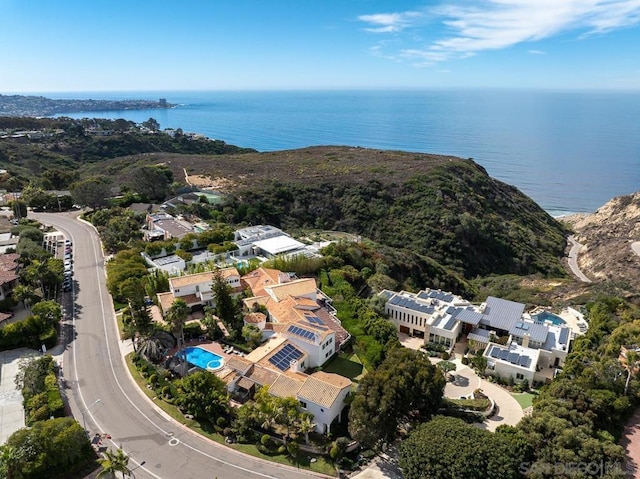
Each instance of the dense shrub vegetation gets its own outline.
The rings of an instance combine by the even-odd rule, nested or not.
[[[22,391],[24,402],[26,424],[31,427],[35,422],[48,419],[52,417],[60,417],[64,415],[64,406],[62,397],[59,391],[53,358],[49,354],[41,357],[28,359],[21,362],[18,375],[15,382]]]

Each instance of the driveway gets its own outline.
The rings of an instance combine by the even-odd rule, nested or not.
[[[457,399],[463,396],[468,397],[478,388],[486,395],[494,401],[496,405],[496,410],[493,416],[487,419],[480,427],[492,431],[502,424],[515,425],[524,417],[524,413],[520,405],[514,397],[505,389],[497,385],[479,377],[472,368],[461,364],[460,360],[456,359],[452,361],[458,367],[454,373],[455,381],[446,383],[444,394],[446,398]],[[437,363],[439,360],[431,358],[432,363]]]

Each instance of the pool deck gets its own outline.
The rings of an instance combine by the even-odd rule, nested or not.
[[[205,350],[215,354],[221,357],[226,360],[231,356],[224,351],[219,343],[208,340],[200,341],[202,340],[192,340],[185,343],[183,347],[199,347]],[[178,348],[174,348],[167,352],[167,356],[173,356],[178,352]]]
[[[555,313],[544,308],[538,307],[529,313],[532,318],[537,314],[544,312],[550,313],[562,319],[566,324],[576,335],[580,335],[584,334],[586,330],[581,330],[580,325],[586,326],[586,322],[580,319],[570,312],[568,308],[564,308],[561,312]]]

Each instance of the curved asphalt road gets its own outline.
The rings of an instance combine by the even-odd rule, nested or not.
[[[130,465],[137,478],[154,479],[226,478],[253,479],[259,478],[288,479],[319,476],[309,472],[257,459],[208,440],[185,428],[170,418],[141,393],[129,375],[121,353],[111,298],[106,289],[103,257],[98,236],[92,227],[77,220],[78,213],[33,213],[29,215],[61,231],[73,242],[74,262],[74,291],[66,295],[67,320],[63,326],[66,336],[67,346],[63,356],[63,370],[69,401],[74,417],[86,426],[91,435],[98,431],[110,434],[112,439],[106,445],[114,447],[121,446],[130,457]]]
[[[585,275],[581,270],[578,265],[577,260],[579,252],[583,245],[577,242],[573,236],[569,236],[567,241],[571,244],[571,248],[568,257],[568,262],[569,266],[573,273],[577,276],[580,281],[588,283],[593,281]]]

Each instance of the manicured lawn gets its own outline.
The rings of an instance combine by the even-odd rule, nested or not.
[[[531,406],[535,395],[530,393],[512,393],[512,395],[517,401],[520,405],[523,410]]]
[[[335,373],[341,375],[350,379],[357,383],[366,372],[366,371],[356,353],[342,353],[322,369],[326,372]]]

